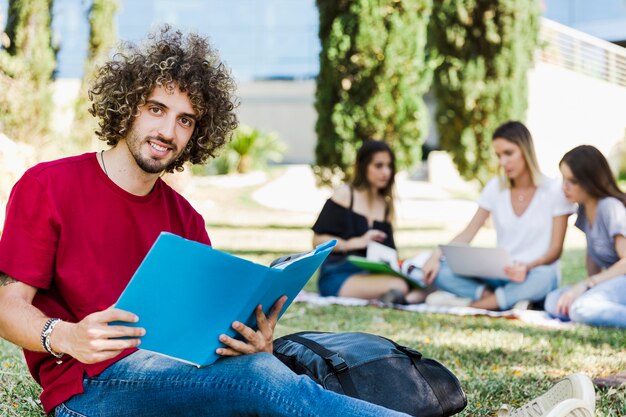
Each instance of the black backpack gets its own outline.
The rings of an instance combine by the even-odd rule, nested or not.
[[[354,332],[336,333],[312,332],[301,332],[281,337],[274,341],[274,355],[297,374],[307,375],[326,389],[360,399],[415,416],[428,417],[450,416],[463,410],[467,404],[467,400],[458,380],[452,372],[435,360],[423,358],[421,353],[382,337],[370,334]]]

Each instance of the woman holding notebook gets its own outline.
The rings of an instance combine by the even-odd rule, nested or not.
[[[452,243],[469,244],[491,215],[496,231],[498,246],[508,250],[514,262],[505,268],[505,276],[500,279],[460,276],[453,273],[441,256],[440,250],[436,250],[422,268],[426,284],[434,282],[436,287],[445,291],[430,294],[427,303],[461,305],[493,310],[507,310],[520,301],[534,302],[544,299],[549,292],[557,287],[559,272],[557,261],[561,255],[568,217],[575,209],[574,205],[567,202],[559,183],[543,175],[539,170],[531,134],[521,122],[510,121],[497,128],[492,137],[492,145],[498,161],[501,174],[487,183],[480,195],[477,210],[465,229],[452,239]]]
[[[568,200],[579,204],[576,226],[585,233],[587,242],[586,264],[587,278],[575,285],[559,289],[549,294],[545,304],[546,311],[556,317],[592,325],[621,327],[626,329],[626,195],[618,187],[607,162],[603,155],[594,146],[584,145],[575,148],[565,154],[560,163],[560,168],[563,178],[563,189]]]
[[[315,246],[330,239],[337,239],[337,244],[320,269],[318,283],[321,296],[338,296],[371,299],[381,299],[386,302],[401,303],[414,303],[424,301],[420,291],[411,291],[405,280],[396,276],[370,273],[354,265],[347,260],[348,255],[365,256],[367,247],[370,242],[378,242],[395,249],[392,223],[394,212],[395,157],[389,146],[382,141],[366,140],[358,151],[356,157],[352,182],[338,187],[327,201],[312,228],[314,232],[313,245]]]

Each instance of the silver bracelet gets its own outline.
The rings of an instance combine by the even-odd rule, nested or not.
[[[43,327],[41,334],[41,343],[45,351],[51,355],[58,359],[63,357],[64,353],[59,353],[52,350],[50,343],[50,337],[55,327],[62,320],[58,318],[52,318],[47,320]]]

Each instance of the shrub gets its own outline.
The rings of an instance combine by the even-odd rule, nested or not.
[[[40,144],[43,137],[49,133],[50,122],[53,109],[51,84],[56,62],[56,50],[52,47],[51,34],[51,0],[9,0],[6,34],[1,34],[3,41],[0,50],[0,128],[10,137],[18,141]]]
[[[492,174],[493,164],[490,146],[492,133],[498,125],[509,120],[524,120],[527,106],[527,72],[531,65],[538,40],[540,10],[537,0],[443,0],[434,2],[433,12],[429,28],[429,42],[441,62],[434,75],[434,89],[437,101],[436,123],[442,148],[450,152],[461,174],[468,179],[477,178],[483,185]]]
[[[90,80],[95,77],[98,66],[103,64],[109,57],[110,52],[117,38],[117,31],[115,23],[115,15],[119,7],[118,0],[93,0],[88,12],[88,18],[90,30],[87,57],[85,64],[85,69],[79,93],[74,106],[74,119],[70,139],[72,144],[82,151],[91,147],[93,141],[97,140],[95,133],[98,127],[97,121],[88,111],[90,104],[88,97],[88,85]]]
[[[394,150],[399,168],[408,166],[420,158],[421,144],[427,130],[427,114],[423,97],[429,87],[432,73],[425,56],[427,25],[432,5],[430,0],[317,0],[320,17],[319,35],[322,46],[315,104],[318,115],[316,126],[317,138],[315,171],[320,181],[328,184],[337,174],[341,177],[352,166],[355,154],[363,139],[373,138],[387,141]]]
[[[267,133],[255,128],[245,125],[240,125],[233,133],[232,139],[224,148],[218,156],[212,160],[204,167],[198,167],[194,169],[194,173],[199,174],[225,174],[234,172],[241,173],[246,173],[253,169],[257,169],[264,168],[268,162],[280,162],[286,150],[285,144],[280,141],[276,133]]]

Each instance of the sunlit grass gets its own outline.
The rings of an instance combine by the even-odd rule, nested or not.
[[[540,329],[515,320],[480,317],[461,317],[437,314],[424,314],[376,307],[314,306],[296,303],[286,312],[276,330],[276,336],[304,330],[331,331],[358,331],[380,334],[421,351],[423,355],[440,361],[452,370],[460,380],[468,397],[469,405],[461,416],[492,416],[503,403],[519,405],[549,388],[553,382],[570,373],[583,372],[593,377],[610,374],[626,369],[626,330],[609,329],[581,326],[566,330]],[[15,417],[44,416],[37,398],[40,390],[28,373],[20,350],[6,342],[0,340],[0,415]],[[626,387],[617,389],[599,390],[597,394],[598,416],[626,416]],[[582,250],[564,252],[562,268],[566,282],[574,281],[583,274]],[[246,253],[240,256],[267,265],[276,255]],[[314,278],[306,287],[310,292],[315,290]]]

